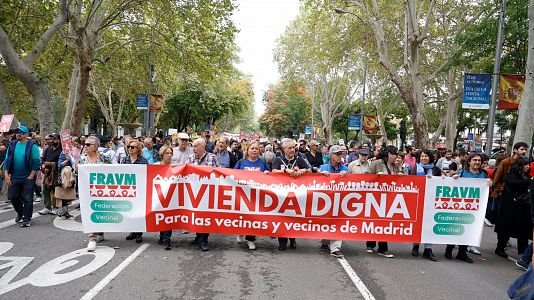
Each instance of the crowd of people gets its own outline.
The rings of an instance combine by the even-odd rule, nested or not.
[[[8,188],[7,194],[17,214],[15,220],[23,227],[30,227],[34,202],[44,201],[44,208],[37,212],[42,215],[53,214],[67,219],[72,217],[68,211],[70,202],[77,198],[76,174],[79,164],[157,164],[170,165],[191,164],[267,173],[273,172],[286,174],[291,177],[298,177],[308,173],[331,174],[387,174],[487,179],[491,192],[487,207],[485,224],[494,228],[498,240],[495,251],[496,255],[506,259],[511,237],[517,239],[517,253],[522,256],[515,265],[526,271],[532,260],[532,226],[533,174],[532,151],[526,143],[520,142],[515,144],[510,155],[503,149],[497,151],[493,157],[474,152],[469,153],[462,147],[456,152],[445,149],[417,149],[409,145],[401,150],[392,145],[351,142],[347,145],[329,145],[313,140],[296,141],[287,137],[281,140],[259,141],[236,140],[223,136],[215,140],[208,136],[193,139],[185,132],[169,136],[157,136],[144,138],[116,137],[110,138],[100,135],[73,137],[73,147],[69,154],[63,152],[59,134],[54,133],[44,137],[31,134],[27,127],[21,125],[13,133],[4,135],[0,148],[0,162],[3,168],[3,186]],[[387,241],[366,241],[366,251],[391,259],[395,255],[389,251]],[[322,240],[320,249],[336,257],[344,257],[341,251],[342,241]],[[469,263],[474,262],[467,254],[482,255],[476,247],[468,245],[458,245],[457,259]],[[197,233],[192,243],[204,251],[208,251],[209,233]],[[295,249],[297,244],[296,238],[278,237],[278,250]],[[95,251],[98,243],[104,239],[104,233],[91,233],[87,247],[87,251]],[[438,261],[431,244],[424,244],[421,257],[433,261]],[[159,244],[170,250],[172,231],[160,232]],[[237,242],[245,242],[250,250],[256,249],[256,236],[237,236]],[[141,244],[143,237],[143,232],[132,232],[125,238]],[[444,255],[446,259],[452,259],[456,245],[447,245]],[[411,254],[416,257],[420,255],[420,244],[413,244]]]

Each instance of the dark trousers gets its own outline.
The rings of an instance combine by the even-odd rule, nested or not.
[[[12,203],[14,208],[18,215],[22,215],[25,222],[30,222],[33,212],[33,196],[35,181],[31,179],[31,181],[26,178],[20,179],[12,178],[11,183],[8,189],[8,198]]]
[[[41,190],[42,190],[40,186],[35,185],[34,189],[35,193],[36,196],[38,197],[42,197]]]
[[[160,232],[160,240],[164,242],[166,241],[170,241],[172,234],[172,230],[168,230],[170,231],[164,231]]]
[[[497,244],[497,248],[503,250],[505,249],[510,238],[510,235],[505,233],[498,233],[497,236],[498,241]],[[517,238],[517,246],[518,254],[523,254],[523,253],[528,246],[528,238]]]
[[[463,253],[464,255],[465,253],[466,255],[468,246],[466,245],[459,245],[458,248],[459,248],[458,253],[459,254]],[[454,249],[455,245],[451,245],[449,243],[446,247],[446,251],[451,251]]]
[[[295,241],[295,238],[289,238],[279,237],[278,240],[280,246],[287,246],[288,242],[288,240],[291,241]]]
[[[245,240],[253,242],[257,239],[256,238],[255,236],[246,235],[245,238]]]
[[[208,241],[209,233],[196,233],[195,241],[197,241],[199,245],[207,245],[208,243]]]
[[[382,253],[387,252],[388,252],[388,243],[386,242],[378,242],[378,252]],[[377,243],[376,241],[367,241],[366,243],[366,247],[371,248],[375,248]]]

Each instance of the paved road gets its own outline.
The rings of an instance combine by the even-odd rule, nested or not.
[[[342,247],[347,260],[340,260],[319,251],[319,241],[300,239],[296,250],[278,251],[276,240],[261,236],[257,242],[258,250],[252,252],[246,249],[246,245],[237,244],[233,235],[212,235],[210,239],[210,251],[204,253],[189,244],[194,235],[174,232],[172,251],[166,251],[157,244],[158,234],[145,234],[143,245],[124,240],[125,233],[106,234],[106,240],[99,244],[96,257],[84,251],[88,237],[79,230],[79,216],[72,221],[55,220],[55,216],[40,216],[33,219],[31,228],[23,228],[13,224],[14,212],[7,207],[4,196],[0,196],[0,281],[0,299],[27,299],[35,297],[44,299],[175,299],[374,299],[506,299],[506,287],[521,273],[511,260],[502,259],[493,254],[496,238],[491,228],[485,228],[481,248],[483,256],[472,256],[476,263],[468,264],[455,260],[446,260],[443,256],[445,246],[437,245],[433,248],[440,261],[434,262],[410,256],[411,244],[390,244],[390,250],[396,254],[395,258],[389,259],[365,253],[363,242],[345,242]],[[516,247],[507,251],[512,256],[517,258]],[[42,208],[42,204],[35,203],[34,212]],[[358,288],[371,294],[362,293]]]

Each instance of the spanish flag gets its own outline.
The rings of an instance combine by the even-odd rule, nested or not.
[[[517,110],[522,96],[524,92],[525,86],[525,75],[508,75],[504,74],[500,76],[499,92],[498,105],[498,109],[507,110]]]
[[[368,131],[372,131],[376,130],[378,126],[377,117],[373,115],[365,115],[364,118],[363,126],[363,130]]]

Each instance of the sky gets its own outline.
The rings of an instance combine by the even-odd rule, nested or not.
[[[284,33],[286,27],[298,15],[299,4],[299,0],[237,0],[238,8],[234,14],[233,19],[237,27],[240,31],[237,36],[236,42],[240,49],[239,55],[241,60],[237,67],[244,73],[252,76],[252,82],[254,87],[255,99],[255,111],[257,116],[261,116],[265,108],[261,101],[264,93],[270,84],[276,83],[280,77],[278,71],[277,65],[273,60],[273,51],[276,45],[276,39]]]

